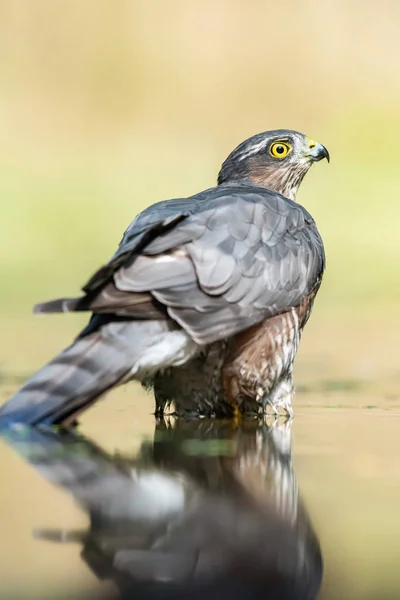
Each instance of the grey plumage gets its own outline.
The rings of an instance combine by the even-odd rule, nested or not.
[[[179,222],[172,228],[162,229],[162,223],[157,223],[157,229],[162,231],[141,248],[143,230],[142,219],[147,224],[154,213],[145,211],[130,225],[117,252],[105,268],[100,270],[84,288],[87,295],[76,301],[76,310],[92,309],[99,313],[112,310],[114,314],[143,318],[142,309],[144,303],[154,306],[154,299],[200,344],[212,343],[298,304],[301,298],[311,291],[324,268],[324,255],[322,241],[310,215],[303,207],[263,188],[252,186],[211,188],[203,193],[180,202]],[[48,304],[38,305],[37,312],[47,312]],[[228,255],[224,250],[224,245],[231,243],[232,251]],[[117,292],[134,292],[120,296]],[[134,293],[145,293],[139,299]],[[120,307],[119,296],[125,300]],[[92,292],[99,293],[92,299]],[[147,232],[151,234],[151,225]]]
[[[59,423],[68,423],[91,404],[99,395],[129,379],[132,369],[156,338],[166,334],[174,329],[174,325],[163,321],[105,321],[94,331],[79,338],[34,375],[0,411],[0,422],[15,421],[31,425]]]
[[[153,381],[159,372],[195,360],[200,362],[212,345],[225,342],[234,336],[268,319],[297,307],[318,288],[325,265],[323,244],[311,215],[299,204],[251,180],[251,174],[242,181],[219,179],[223,184],[190,197],[157,203],[139,214],[126,231],[116,253],[106,265],[97,271],[84,287],[84,294],[81,298],[57,300],[37,305],[34,312],[49,312],[90,310],[94,313],[92,320],[73,345],[41,371],[14,396],[0,413],[17,416],[31,405],[43,405],[43,409],[34,410],[35,421],[49,413],[56,423],[75,411],[64,408],[84,406],[111,387],[130,378]],[[60,364],[76,364],[76,371],[69,377]],[[156,343],[160,328],[168,339],[162,347]],[[246,162],[240,152],[240,171],[244,170]],[[145,369],[134,366],[141,361],[146,364]],[[302,162],[298,185],[305,168]],[[253,159],[255,155],[247,148],[248,156]],[[80,366],[80,357],[89,353]],[[234,162],[229,158],[229,171]],[[47,401],[52,410],[45,410]],[[158,364],[154,353],[160,356]]]

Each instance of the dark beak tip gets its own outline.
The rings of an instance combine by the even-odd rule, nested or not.
[[[315,153],[310,156],[313,156],[313,160],[316,162],[320,162],[324,159],[326,159],[329,164],[330,160],[330,156],[328,151],[325,146],[324,147],[321,143]]]

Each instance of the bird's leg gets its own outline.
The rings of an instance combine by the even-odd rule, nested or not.
[[[164,416],[166,407],[169,399],[168,395],[165,394],[163,390],[158,377],[156,377],[154,381],[154,392],[155,402],[156,406],[154,414],[157,418],[161,418]]]
[[[165,403],[163,403],[159,402],[158,398],[156,396],[156,408],[154,412],[154,416],[157,418],[163,418],[164,414],[164,409]]]
[[[238,401],[239,392],[236,380],[235,375],[231,373],[229,369],[224,369],[222,377],[222,385],[224,392],[225,396],[232,411],[232,418],[237,422],[241,417],[241,412],[239,408]]]
[[[269,394],[267,402],[274,408],[275,414],[278,414],[277,407],[282,407],[289,419],[293,419],[294,414],[291,402],[294,391],[293,381],[291,371],[282,377],[275,386],[271,393]]]
[[[265,410],[268,405],[271,407],[273,416],[277,417],[279,416],[279,412],[275,404],[271,398],[267,397],[264,405],[265,406]]]
[[[261,404],[262,408],[263,414],[268,414],[267,412],[267,408],[268,404],[271,407],[272,411],[272,415],[276,417],[279,416],[277,409],[275,404],[268,394],[265,393],[264,389],[261,385],[257,390],[256,401],[257,403]]]

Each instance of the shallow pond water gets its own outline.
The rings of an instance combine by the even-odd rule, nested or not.
[[[318,401],[315,393],[299,392],[296,398],[296,416],[292,422],[270,420],[260,423],[156,421],[150,413],[150,404],[140,391],[119,390],[83,417],[77,433],[14,431],[3,432],[0,448],[0,476],[3,483],[0,496],[2,542],[0,552],[2,597],[25,598],[72,598],[83,592],[99,597],[127,581],[180,583],[212,573],[221,576],[243,572],[252,584],[260,579],[261,590],[269,584],[267,574],[275,569],[295,584],[304,599],[320,587],[319,598],[397,598],[400,592],[398,561],[400,546],[400,471],[397,460],[400,454],[400,412],[393,408],[366,408],[365,395],[354,389],[351,393],[340,385],[334,402]]]

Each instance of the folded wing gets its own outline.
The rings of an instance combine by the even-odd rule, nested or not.
[[[155,205],[137,217],[126,232],[117,252],[108,264],[97,272],[84,288],[85,296],[78,299],[55,301],[38,306],[39,312],[53,312],[57,310],[90,310],[94,312],[139,319],[174,319],[200,344],[207,344],[230,336],[276,314],[298,305],[317,283],[322,275],[325,260],[322,242],[315,225],[310,216],[303,208],[273,192],[252,187],[234,188],[218,187],[188,199],[169,201]]]

